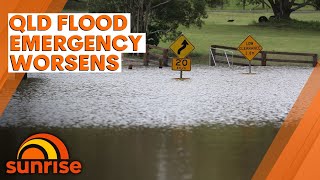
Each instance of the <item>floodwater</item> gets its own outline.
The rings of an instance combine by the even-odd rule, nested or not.
[[[236,67],[232,69],[225,67],[192,66],[192,72],[184,72],[185,80],[176,80],[180,73],[172,71],[168,68],[159,69],[154,67],[136,67],[132,70],[123,69],[121,74],[30,74],[28,80],[22,82],[12,99],[0,121],[0,140],[6,144],[6,148],[1,149],[1,159],[14,160],[20,143],[30,134],[38,132],[47,132],[55,134],[63,140],[68,147],[71,159],[80,160],[83,164],[83,172],[77,176],[63,176],[58,179],[68,179],[147,180],[183,180],[194,179],[198,180],[215,179],[250,179],[270,144],[283,120],[289,111],[311,72],[313,68],[289,67],[253,67],[256,74],[248,75],[246,67]],[[44,176],[9,176],[13,179],[42,179]],[[5,167],[3,160],[0,167]]]

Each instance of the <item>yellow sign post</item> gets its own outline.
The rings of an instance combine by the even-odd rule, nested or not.
[[[180,78],[182,78],[182,71],[191,71],[191,59],[186,58],[195,48],[189,40],[182,34],[170,45],[170,48],[174,53],[177,57],[178,58],[173,58],[172,63],[172,70],[179,71],[180,71]]]
[[[238,50],[239,51],[245,56],[245,58],[249,60],[249,73],[251,73],[251,60],[263,49],[261,45],[250,35],[239,45]]]

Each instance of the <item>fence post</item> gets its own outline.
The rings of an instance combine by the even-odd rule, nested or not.
[[[262,58],[261,62],[261,66],[266,66],[266,60],[267,62],[266,56],[267,58],[267,53],[263,51],[261,53],[261,58]]]
[[[317,64],[318,58],[318,54],[315,54],[313,57],[313,66],[314,68]]]
[[[148,66],[149,60],[149,45],[147,45],[146,48],[146,53],[144,55],[144,66]]]
[[[164,49],[163,52],[163,66],[168,67],[168,49]]]
[[[211,48],[209,54],[210,57],[209,66],[214,66],[214,64],[213,57],[216,61],[216,49],[211,49],[215,47],[213,46],[211,46]],[[212,53],[212,56],[211,54]]]
[[[163,59],[159,58],[159,68],[162,68],[163,66]]]

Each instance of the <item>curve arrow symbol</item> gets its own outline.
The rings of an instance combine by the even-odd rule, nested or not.
[[[187,41],[185,40],[184,40],[181,45],[183,46],[180,48],[179,49],[177,52],[180,56],[181,51],[185,49],[187,45],[189,45]]]

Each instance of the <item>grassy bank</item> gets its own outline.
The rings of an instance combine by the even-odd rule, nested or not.
[[[213,44],[236,47],[250,34],[263,46],[264,50],[277,51],[299,52],[320,53],[320,48],[319,44],[320,34],[320,30],[313,30],[307,27],[298,28],[292,27],[281,27],[254,25],[258,18],[263,15],[269,17],[272,13],[243,13],[221,12],[208,12],[209,17],[205,21],[204,26],[200,29],[193,27],[188,29],[184,28],[180,29],[194,45],[196,49],[192,54],[195,63],[207,63],[208,59],[208,48]],[[318,11],[313,13],[296,13],[292,14],[292,18],[305,21],[310,21],[319,20],[320,14]],[[171,42],[169,42],[160,44],[161,47],[168,47]],[[234,19],[234,22],[226,22],[230,19]]]

